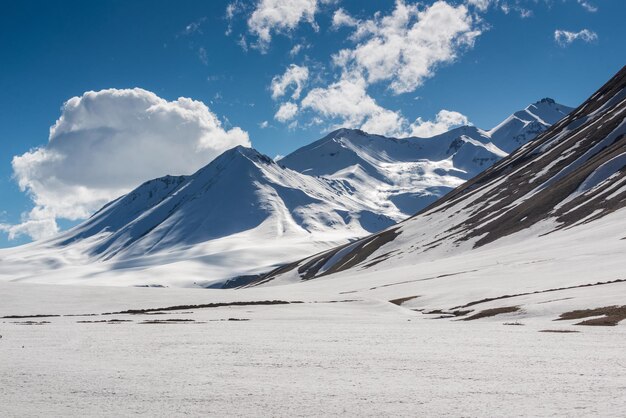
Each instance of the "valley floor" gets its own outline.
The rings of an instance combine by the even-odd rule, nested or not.
[[[626,357],[624,353],[626,326],[590,327],[572,325],[580,320],[552,322],[552,314],[532,315],[509,313],[473,321],[440,319],[379,299],[359,297],[306,297],[306,292],[287,299],[278,287],[239,291],[61,286],[0,282],[0,335],[0,416],[177,416],[181,415],[244,416],[600,416],[626,416]],[[285,301],[303,301],[291,304],[192,307],[187,305],[271,299],[278,292]],[[132,314],[100,314],[140,308],[162,308],[181,304],[176,310],[157,310]],[[577,331],[565,333],[538,332],[546,329]],[[62,316],[24,317],[37,314]],[[539,295],[547,300],[556,297]]]

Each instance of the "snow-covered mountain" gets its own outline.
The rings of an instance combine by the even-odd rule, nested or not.
[[[590,256],[598,248],[606,248],[609,264],[623,263],[625,228],[624,218],[626,202],[626,67],[583,104],[537,138],[406,221],[378,233],[278,269],[256,282],[273,284],[313,279],[338,273],[349,275],[371,273],[409,279],[411,268],[432,261],[461,257],[470,266],[470,258],[491,254],[490,262],[499,263],[511,255],[507,251],[528,253],[542,248],[546,262],[554,255],[557,243],[572,254],[572,262],[591,258],[599,269],[598,261]],[[546,279],[541,286],[563,285]],[[579,286],[581,278],[574,275],[569,278]],[[406,270],[401,273],[387,271],[403,266]],[[578,247],[571,239],[581,240]],[[575,257],[576,251],[583,251],[582,255]],[[615,272],[607,267],[607,272]]]
[[[568,115],[574,109],[557,103],[552,98],[545,98],[519,111],[514,113],[487,133],[493,143],[505,152],[510,153],[548,129],[552,125]]]
[[[385,207],[368,199],[366,194],[356,192],[341,181],[305,175],[281,166],[253,149],[239,146],[224,153],[191,176],[167,176],[146,182],[133,191],[108,204],[83,223],[51,240],[0,252],[0,274],[14,279],[35,278],[54,281],[56,271],[70,281],[87,276],[108,276],[107,271],[127,272],[133,276],[129,283],[171,284],[172,280],[187,284],[194,282],[202,284],[257,272],[283,260],[303,256],[381,229],[403,219],[404,215],[393,206]],[[82,266],[87,270],[68,275],[64,268]],[[177,270],[176,278],[162,279],[171,273],[167,266]],[[29,258],[29,269],[20,269],[25,258]],[[165,269],[166,273],[160,275],[154,268]]]
[[[237,147],[226,152],[191,176],[167,176],[146,182],[133,191],[108,204],[82,224],[50,240],[0,252],[0,277],[12,280],[32,280],[53,282],[88,282],[93,284],[190,285],[210,286],[232,279],[231,285],[244,283],[280,264],[296,260],[381,230],[415,213],[507,155],[492,140],[490,133],[472,126],[464,126],[431,138],[388,138],[356,130],[340,129],[276,162],[252,149]],[[532,138],[533,123],[518,124],[522,117],[511,117],[496,130],[498,141],[506,141],[503,130],[520,137]],[[528,107],[528,119],[536,116],[543,123],[567,108],[545,100]],[[23,268],[25,258],[30,266]]]
[[[239,146],[226,152],[191,176],[172,177],[168,176],[150,181],[105,207],[87,221],[63,236],[62,246],[104,232],[110,233],[93,248],[92,254],[107,259],[117,256],[134,257],[146,255],[181,246],[188,246],[259,228],[270,231],[274,238],[297,235],[334,233],[350,237],[380,230],[402,216],[396,212],[394,218],[379,214],[380,208],[360,198],[359,194],[350,192],[342,182],[304,175],[278,165],[271,159],[252,149]]]
[[[341,180],[356,189],[370,191],[373,199],[389,201],[408,217],[432,203],[449,191],[486,169],[515,149],[529,141],[574,109],[556,103],[553,99],[545,98],[510,116],[490,131],[486,131],[473,126],[463,126],[429,138],[393,138],[368,134],[360,130],[340,129],[319,140],[297,150],[280,160],[280,164],[302,173]]]

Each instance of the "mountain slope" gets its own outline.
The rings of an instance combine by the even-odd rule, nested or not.
[[[64,245],[106,230],[110,233],[92,252],[108,258],[118,255],[139,256],[182,245],[191,245],[254,229],[265,223],[271,223],[277,237],[290,234],[345,232],[347,236],[361,234],[365,231],[375,231],[393,222],[391,218],[375,214],[376,208],[345,190],[341,183],[303,175],[278,166],[274,161],[252,149],[236,146],[191,176],[166,177],[147,182],[132,192],[104,208],[83,224],[64,236]]]
[[[129,284],[149,283],[188,285],[194,282],[203,285],[243,275],[257,274],[286,259],[299,258],[384,228],[404,218],[403,214],[391,206],[385,208],[373,203],[338,180],[320,178],[304,175],[282,167],[269,158],[252,149],[237,147],[226,152],[193,175],[176,177],[168,176],[147,182],[128,194],[107,205],[85,222],[53,239],[0,252],[0,275],[14,279],[56,280],[57,274],[70,281],[96,276],[92,283],[116,282],[127,272]],[[25,259],[29,259],[29,268],[19,270]],[[175,278],[166,277],[175,273]]]
[[[516,112],[490,131],[486,131],[473,126],[463,126],[429,138],[392,138],[368,134],[360,130],[340,129],[321,139],[299,149],[280,160],[280,164],[304,174],[319,176],[341,180],[360,190],[375,190],[376,198],[389,201],[408,217],[432,203],[446,193],[489,167],[515,149],[529,141],[570,112],[572,108],[558,104],[554,100],[546,98]]]
[[[398,263],[418,263],[457,255],[509,237],[509,241],[532,240],[538,237],[596,221],[626,206],[626,69],[622,69],[617,75],[578,108],[539,137],[408,220],[377,234],[284,267],[269,274],[258,283],[266,283],[279,278],[289,281],[307,280],[340,272],[353,273],[371,268],[384,270]]]
[[[487,133],[493,142],[501,149],[508,153],[512,152],[535,137],[566,116],[574,109],[560,104],[549,98],[545,98],[537,102],[528,106],[523,110],[514,113]]]

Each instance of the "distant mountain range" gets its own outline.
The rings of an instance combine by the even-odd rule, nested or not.
[[[579,263],[587,258],[592,264],[592,274],[568,277],[560,284],[547,277],[537,281],[543,289],[561,286],[595,282],[603,269],[612,274],[611,279],[621,281],[623,276],[615,275],[624,259],[623,247],[626,234],[623,209],[626,205],[626,67],[580,106],[535,139],[407,220],[378,233],[279,268],[249,285],[289,283],[310,280],[339,273],[348,276],[367,274],[393,275],[401,283],[413,267],[435,260],[450,260],[450,267],[457,263],[459,270],[466,269],[471,257],[482,257],[485,263],[498,264],[512,252],[519,251],[529,254],[523,263],[546,263],[554,259],[563,259],[568,252],[579,254],[570,261]],[[513,287],[529,290],[520,282],[506,285],[509,293]],[[489,134],[493,138],[506,126],[501,125]],[[519,112],[507,121],[514,123],[523,113]],[[536,248],[542,248],[537,260]],[[559,271],[553,271],[552,276],[559,277]],[[506,283],[506,277],[501,277],[500,283]],[[528,114],[536,114],[531,106]]]
[[[340,129],[276,162],[252,149],[236,146],[190,176],[167,176],[146,182],[133,191],[108,204],[82,224],[50,240],[0,251],[0,278],[57,282],[87,282],[97,284],[140,285],[218,286],[230,279],[230,285],[253,281],[276,265],[295,260],[382,230],[428,206],[447,193],[494,164],[519,145],[526,143],[573,110],[550,99],[543,99],[512,115],[490,131],[464,126],[430,138],[389,138],[349,129]]]

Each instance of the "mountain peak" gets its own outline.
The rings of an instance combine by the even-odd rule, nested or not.
[[[226,151],[219,156],[212,162],[207,165],[211,165],[215,162],[221,162],[227,160],[238,159],[243,158],[255,162],[262,163],[267,165],[274,164],[274,160],[253,148],[240,145],[238,145]]]
[[[360,136],[369,136],[371,135],[362,130],[353,128],[339,128],[329,133],[326,137],[327,138],[349,137],[352,138]]]
[[[556,101],[554,99],[546,97],[536,102],[535,103],[535,104],[539,103],[556,104]]]

